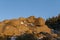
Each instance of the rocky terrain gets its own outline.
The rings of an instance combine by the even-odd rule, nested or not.
[[[55,30],[50,28],[45,24],[45,20],[44,19],[40,17],[36,18],[35,16],[31,16],[27,18],[21,17],[17,19],[3,20],[5,21],[0,22],[0,40],[7,40],[11,40],[12,37],[16,37],[16,40],[60,40],[58,39],[57,38],[58,35],[55,33],[54,32]],[[10,38],[11,39],[9,39],[9,38]]]

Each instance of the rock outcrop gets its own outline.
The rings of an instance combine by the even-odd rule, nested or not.
[[[36,36],[37,38],[42,37],[44,37],[45,36],[46,38],[46,35],[42,36],[43,34],[42,35],[39,33],[43,32],[41,33],[47,33],[53,35],[51,33],[51,29],[47,27],[49,26],[45,25],[45,20],[44,19],[39,17],[40,18],[36,18],[33,16],[31,16],[27,18],[20,17],[22,18],[8,20],[3,20],[5,21],[0,22],[0,37],[7,36],[11,36],[9,37],[14,36],[18,36],[22,35],[26,33],[28,34],[32,34]]]

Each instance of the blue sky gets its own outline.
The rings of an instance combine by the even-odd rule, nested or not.
[[[45,19],[49,18],[50,17],[58,15],[60,12],[60,0],[0,0],[0,22],[2,20],[16,18],[23,17],[27,17],[32,16],[41,17]]]

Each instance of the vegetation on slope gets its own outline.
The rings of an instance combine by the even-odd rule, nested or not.
[[[49,25],[47,26],[55,30],[59,30],[60,32],[60,13],[59,15],[55,17],[49,18],[46,20],[46,25]]]

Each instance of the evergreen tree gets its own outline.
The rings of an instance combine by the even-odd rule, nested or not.
[[[48,27],[54,29],[55,30],[59,30],[60,32],[60,13],[59,15],[55,17],[49,18],[46,20],[46,25],[48,25]]]

